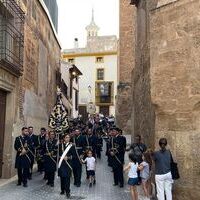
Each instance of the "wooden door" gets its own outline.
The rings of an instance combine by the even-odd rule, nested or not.
[[[0,177],[2,176],[2,172],[3,158],[3,154],[4,138],[5,125],[5,121],[6,105],[6,92],[5,92],[1,90],[0,91]]]
[[[99,113],[103,114],[105,116],[109,116],[109,106],[100,106]]]
[[[86,122],[88,117],[87,108],[87,106],[79,106],[78,108],[80,116],[81,114],[82,116],[83,122]]]

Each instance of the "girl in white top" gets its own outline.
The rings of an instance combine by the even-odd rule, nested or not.
[[[138,200],[137,186],[138,184],[138,173],[137,175],[138,167],[138,162],[137,164],[136,159],[133,153],[130,153],[129,155],[129,159],[130,161],[128,165],[124,168],[124,172],[125,171],[129,170],[128,175],[129,179],[128,180],[128,184],[130,185],[131,199],[134,200]]]
[[[86,163],[87,167],[87,173],[89,177],[89,187],[92,187],[92,183],[95,184],[96,184],[95,174],[96,164],[96,159],[92,156],[92,152],[90,149],[87,154],[87,158],[86,156],[85,160],[82,160],[83,163]]]

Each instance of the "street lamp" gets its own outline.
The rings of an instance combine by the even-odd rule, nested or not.
[[[89,93],[91,93],[91,89],[92,89],[90,85],[88,87]]]
[[[92,90],[92,88],[89,84],[88,89],[90,95],[90,99],[89,102],[92,102],[92,98],[91,94]]]
[[[73,70],[72,74],[75,78],[76,75],[76,72],[74,71]]]

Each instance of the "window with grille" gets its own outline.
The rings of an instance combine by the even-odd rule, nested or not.
[[[75,59],[74,58],[70,58],[69,60],[68,58],[68,63],[69,61],[72,65],[73,64],[75,63]]]
[[[96,63],[103,63],[104,62],[104,58],[102,57],[96,57]]]
[[[97,69],[97,80],[104,80],[104,69]]]
[[[114,100],[114,82],[98,81],[97,80],[95,87],[95,94],[96,98],[95,96],[96,105],[109,105],[113,104]]]
[[[68,99],[68,87],[63,79],[62,78],[61,85],[61,90],[64,96]]]
[[[15,0],[1,0],[0,3],[0,62],[3,67],[4,68],[12,73],[17,76],[21,75],[23,68],[23,60],[24,38],[24,25],[25,15],[24,13]]]

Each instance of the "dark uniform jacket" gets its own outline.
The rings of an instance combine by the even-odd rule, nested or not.
[[[84,136],[80,135],[72,138],[72,142],[76,148],[77,151],[79,156],[83,154],[84,150],[85,140],[84,141]]]
[[[98,136],[97,139],[97,147],[96,147],[98,151],[101,151],[103,146],[103,140],[101,136]]]
[[[112,137],[110,143],[110,147],[109,151],[114,153],[114,156],[111,156],[111,161],[113,169],[114,168],[120,166],[124,164],[124,150],[125,152],[124,145],[124,140],[121,135],[120,137],[119,135],[115,137]]]
[[[76,155],[75,151],[75,147],[73,144],[72,147],[71,147],[66,155],[68,158],[68,160],[67,161],[63,160],[59,169],[58,170],[58,175],[61,177],[69,177],[71,175],[72,169],[72,161]],[[59,146],[59,157],[61,158],[62,155],[69,144],[70,144],[72,143],[64,144],[66,143],[61,143]]]
[[[82,164],[79,158],[80,158],[81,154],[82,156],[84,152],[84,136],[80,135],[79,136],[73,137],[72,140],[74,146],[75,152],[74,159],[73,157],[72,163],[74,167],[78,164],[78,165],[82,165]]]
[[[89,150],[92,150],[94,155],[95,154],[96,154],[97,141],[97,137],[94,135],[85,135],[85,149],[84,147],[86,153],[88,149]]]
[[[57,159],[57,148],[58,148],[57,144],[57,140],[56,139],[50,140],[52,139],[49,139],[45,141],[43,145],[44,153],[44,167],[46,172],[52,172],[56,171]]]
[[[29,136],[21,136],[23,135],[16,137],[14,145],[15,150],[17,151],[15,164],[15,168],[30,168],[31,160],[30,155],[31,153],[29,152],[33,149],[30,138]],[[24,149],[28,152],[26,154],[22,155],[21,154],[23,148],[26,148]]]
[[[36,154],[36,149],[37,139],[37,135],[33,134],[29,136],[31,141],[32,146],[31,157],[32,162],[34,162],[34,161]]]
[[[35,141],[36,155],[36,160],[38,161],[40,161],[38,160],[43,161],[44,152],[44,148],[43,148],[45,141],[45,135],[38,135]]]

